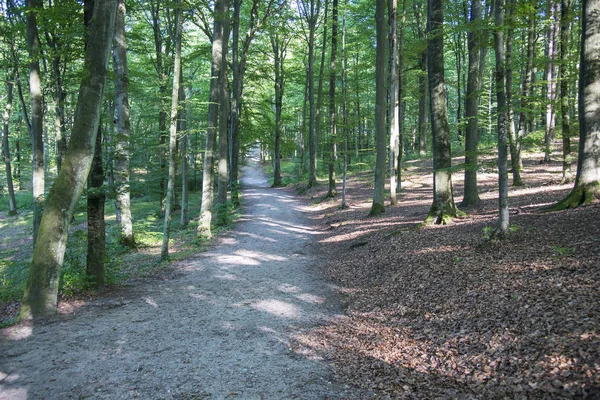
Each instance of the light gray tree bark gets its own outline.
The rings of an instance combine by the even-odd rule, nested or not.
[[[116,23],[115,37],[113,47],[113,68],[115,76],[115,123],[116,129],[114,158],[115,162],[114,169],[114,174],[116,198],[116,213],[121,232],[121,243],[128,247],[136,247],[132,222],[130,192],[130,107],[128,97],[128,90],[129,84],[127,62],[127,49],[125,27],[125,21],[126,9],[124,0],[119,0]]]
[[[209,100],[205,152],[203,168],[203,177],[202,200],[198,229],[198,234],[210,237],[212,236],[211,230],[214,195],[214,170],[216,143],[218,126],[220,91],[219,87],[222,65],[224,4],[224,0],[216,0],[214,11],[214,29],[212,47],[212,59],[211,76]]]
[[[228,69],[228,50],[230,25],[229,16],[229,0],[224,0],[224,5],[222,52],[222,63],[219,80],[219,110],[220,114],[219,121],[219,131],[218,146],[219,150],[218,161],[218,168],[217,204],[219,204],[219,213],[223,214],[227,214],[227,209],[226,205],[227,201],[228,183],[228,167],[229,161],[228,152],[228,135],[229,97],[227,73]],[[218,221],[224,221],[221,215]]]
[[[572,18],[571,14],[572,4],[572,0],[561,0],[561,6],[560,29],[560,63],[559,67],[560,97],[560,104],[562,135],[562,159],[563,163],[562,172],[562,182],[569,182],[572,180],[571,162],[571,128],[569,108],[569,80],[567,79],[569,66],[567,61],[569,52],[569,47],[570,27]]]
[[[69,225],[88,176],[94,154],[97,130],[100,122],[102,99],[105,87],[108,63],[114,32],[117,0],[107,0],[95,2],[94,17],[90,30],[90,35],[85,55],[84,69],[69,147],[61,169],[48,195],[39,229],[28,280],[25,289],[21,310],[21,318],[28,319],[46,316],[56,312],[60,272],[63,263],[67,240]]]
[[[509,225],[508,190],[508,177],[507,120],[507,107],[505,91],[505,48],[503,26],[504,28],[504,0],[496,0],[494,13],[495,19],[494,43],[496,59],[496,89],[498,114],[498,171],[499,193],[499,216],[498,223],[495,234],[500,237],[508,233]]]
[[[9,128],[10,116],[13,100],[14,73],[7,75],[6,84],[6,88],[7,98],[5,108],[3,114],[3,133],[2,137],[3,149],[2,155],[5,165],[5,169],[7,181],[9,208],[8,215],[13,216],[17,214],[17,206],[14,189],[12,173],[12,168],[9,144]]]
[[[32,163],[33,167],[32,176],[33,206],[34,211],[33,220],[33,239],[34,247],[37,240],[37,236],[42,216],[45,191],[44,152],[43,129],[43,114],[40,59],[41,55],[36,13],[43,8],[43,4],[41,0],[27,0],[26,4],[29,9],[27,16],[27,40],[30,59],[30,73],[29,82],[31,109],[30,118],[30,135],[32,143]]]
[[[171,100],[170,124],[169,137],[168,174],[165,215],[164,220],[163,239],[161,249],[161,259],[166,260],[169,256],[169,244],[174,198],[176,167],[176,153],[178,114],[179,88],[181,69],[181,45],[183,21],[182,20],[182,1],[178,0],[176,4],[176,22],[175,45],[172,91]]]
[[[330,67],[329,92],[329,147],[328,184],[328,190],[327,197],[334,197],[336,194],[336,180],[335,165],[337,158],[337,140],[336,107],[336,91],[337,69],[337,51],[338,29],[338,0],[333,0],[332,9],[332,25],[331,44]]]
[[[391,45],[390,54],[390,91],[389,112],[390,124],[389,122],[390,134],[389,162],[390,170],[390,204],[394,206],[397,202],[397,168],[398,166],[397,161],[399,154],[400,147],[399,136],[399,82],[398,59],[398,26],[397,15],[398,9],[397,4],[397,0],[389,0],[388,5],[390,25],[390,41]]]

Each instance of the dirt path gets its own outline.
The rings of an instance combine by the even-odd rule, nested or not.
[[[244,171],[244,215],[233,231],[221,238],[209,251],[179,265],[183,272],[177,279],[142,285],[118,294],[123,297],[96,300],[70,315],[64,315],[42,325],[14,327],[4,330],[0,343],[0,399],[116,398],[171,399],[276,399],[299,398],[304,399],[353,398],[356,394],[329,381],[329,372],[324,362],[294,352],[290,343],[295,332],[335,317],[339,309],[326,284],[311,272],[317,260],[310,247],[317,240],[300,203],[288,191],[271,189],[256,160],[252,159]]]

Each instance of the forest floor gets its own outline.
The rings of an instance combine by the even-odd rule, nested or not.
[[[373,397],[367,392],[334,383],[329,364],[308,351],[302,352],[294,345],[298,332],[342,318],[339,299],[317,271],[316,231],[307,217],[307,205],[296,196],[291,188],[271,189],[256,159],[244,168],[244,208],[234,230],[218,236],[206,252],[172,264],[169,270],[152,280],[118,288],[91,299],[62,301],[59,315],[44,321],[18,324],[0,331],[0,399],[65,399],[72,398],[117,399],[130,398],[153,399],[280,399],[289,398],[312,399],[336,399]]]
[[[0,342],[0,398],[106,398],[241,399],[323,398],[363,399],[600,398],[600,203],[561,212],[542,212],[542,208],[564,198],[573,184],[561,184],[561,163],[540,164],[541,154],[525,154],[524,187],[510,187],[511,233],[504,241],[488,240],[497,220],[497,178],[493,159],[486,160],[478,174],[482,204],[447,226],[421,226],[432,202],[431,160],[406,161],[399,203],[377,217],[368,217],[373,191],[373,172],[359,173],[348,181],[346,199],[349,208],[340,210],[340,197],[325,199],[326,183],[310,189],[296,187],[306,195],[301,199],[288,189],[268,189],[265,177],[252,169],[246,169],[245,210],[233,230],[217,238],[208,252],[172,264],[172,268],[154,280],[117,289],[87,301],[63,301],[59,316],[40,325],[17,325],[3,330]],[[461,202],[462,172],[453,174],[456,202]]]
[[[398,205],[387,207],[385,215],[368,217],[373,194],[372,173],[360,174],[348,182],[346,198],[349,209],[340,209],[340,196],[333,200],[325,199],[326,184],[306,192],[317,204],[312,215],[321,227],[320,252],[328,257],[323,271],[337,286],[344,299],[348,316],[302,334],[300,346],[332,361],[338,378],[377,393],[382,398],[420,399],[455,398],[472,399],[491,398],[600,398],[600,203],[561,212],[542,212],[542,208],[563,199],[573,184],[561,184],[561,163],[541,164],[542,154],[526,154],[524,162],[523,187],[511,187],[509,196],[511,233],[504,241],[488,240],[497,219],[497,176],[491,159],[478,175],[482,202],[478,208],[462,210],[469,214],[446,226],[421,226],[432,203],[431,161],[406,161]],[[457,205],[462,198],[462,173],[453,175]]]

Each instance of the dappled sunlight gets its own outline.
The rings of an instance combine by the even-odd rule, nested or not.
[[[217,274],[212,276],[216,277],[214,278],[230,281],[238,281],[239,279],[238,277],[232,274]]]
[[[251,303],[250,305],[253,309],[271,314],[271,315],[284,318],[298,318],[301,316],[301,312],[299,308],[295,305],[284,301],[273,299],[263,300]]]
[[[31,337],[33,333],[33,322],[29,321],[25,321],[20,324],[6,328],[0,330],[0,338],[10,340],[17,341],[27,339]]]
[[[145,302],[147,304],[155,308],[157,308],[159,307],[157,303],[152,298],[148,297],[143,297],[143,299]]]
[[[308,303],[315,304],[324,304],[326,300],[326,298],[322,296],[318,296],[310,293],[304,293],[294,296],[298,299]]]

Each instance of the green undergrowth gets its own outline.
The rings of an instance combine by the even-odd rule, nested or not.
[[[137,280],[161,275],[171,268],[171,262],[189,258],[205,249],[211,239],[197,236],[197,218],[200,211],[201,193],[191,193],[189,200],[189,213],[190,221],[186,227],[180,225],[180,207],[176,207],[171,224],[170,245],[171,252],[169,261],[161,261],[160,254],[164,224],[164,219],[160,217],[159,198],[149,196],[133,198],[131,204],[135,239],[137,247],[133,249],[123,246],[120,239],[120,229],[116,221],[114,201],[108,198],[105,205],[106,226],[105,282],[107,286],[125,284]],[[9,217],[5,210],[0,211],[0,304],[16,304],[22,297],[30,266],[32,254],[31,234],[33,213],[28,208],[21,208],[16,216]],[[86,273],[87,236],[86,221],[86,201],[83,197],[78,205],[71,227],[63,264],[59,293],[63,297],[83,296],[92,290],[92,283]],[[213,234],[216,235],[230,229],[238,217],[238,210],[229,202],[223,206],[215,206]],[[31,197],[31,192],[18,193],[24,198]],[[0,324],[9,325],[15,321],[0,321]]]

